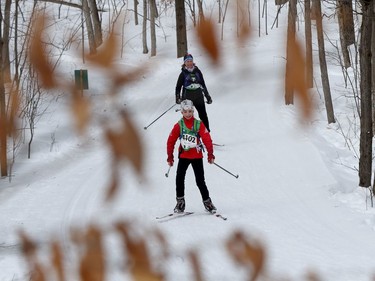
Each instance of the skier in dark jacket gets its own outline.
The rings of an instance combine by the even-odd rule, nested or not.
[[[183,100],[187,99],[192,101],[195,107],[198,112],[199,117],[202,121],[209,132],[210,130],[208,118],[205,105],[204,96],[207,100],[207,104],[212,104],[212,99],[208,92],[202,73],[193,61],[193,56],[190,54],[186,54],[184,57],[184,64],[182,65],[181,72],[178,78],[175,91],[176,101],[177,104],[180,104],[182,99]],[[182,90],[182,97],[181,94],[181,88]]]

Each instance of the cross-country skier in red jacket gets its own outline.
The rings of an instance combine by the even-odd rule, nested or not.
[[[183,116],[179,122],[175,124],[167,140],[167,161],[169,166],[173,166],[174,162],[174,158],[173,154],[176,141],[180,140],[179,152],[178,157],[179,158],[176,175],[176,197],[177,203],[174,211],[175,213],[184,212],[185,208],[185,201],[184,197],[185,189],[185,177],[188,166],[191,164],[194,171],[196,182],[201,194],[204,206],[208,212],[216,213],[216,208],[211,201],[207,187],[205,182],[203,162],[203,143],[207,151],[208,163],[213,164],[215,157],[213,153],[213,146],[210,134],[203,123],[199,120],[194,118],[194,109],[193,102],[189,100],[183,100],[181,103],[181,112]]]

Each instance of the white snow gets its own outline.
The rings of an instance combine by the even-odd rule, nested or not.
[[[204,159],[206,180],[211,197],[219,212],[229,218],[225,221],[206,214],[190,167],[186,179],[186,203],[188,211],[195,211],[194,215],[159,224],[154,217],[171,213],[175,204],[175,164],[167,179],[166,141],[170,131],[181,115],[172,109],[146,130],[143,129],[174,103],[174,88],[180,69],[181,59],[176,59],[175,32],[171,23],[162,30],[168,35],[166,43],[163,37],[158,37],[158,55],[152,58],[142,54],[141,37],[131,37],[123,59],[115,61],[121,71],[144,65],[147,72],[135,83],[125,86],[117,99],[111,100],[106,97],[107,74],[80,62],[78,58],[67,57],[62,66],[70,76],[74,68],[88,68],[90,89],[84,92],[94,104],[95,118],[85,139],[75,135],[70,116],[69,100],[63,95],[53,101],[37,125],[31,160],[26,158],[26,147],[19,155],[14,166],[11,183],[6,179],[0,180],[0,281],[30,280],[20,249],[18,231],[22,229],[43,247],[55,237],[65,245],[67,260],[71,260],[74,252],[69,233],[71,226],[82,229],[90,223],[108,227],[118,220],[130,221],[146,236],[155,228],[164,233],[172,253],[165,266],[167,280],[192,280],[191,269],[187,259],[187,250],[196,249],[200,255],[206,280],[246,280],[246,272],[233,262],[225,249],[225,242],[235,230],[242,230],[250,240],[258,240],[266,249],[266,275],[278,279],[303,280],[310,271],[317,273],[323,280],[370,280],[375,272],[374,252],[375,214],[370,206],[366,191],[358,187],[357,160],[346,146],[337,124],[327,124],[323,100],[317,93],[312,93],[315,101],[313,118],[307,125],[302,122],[297,98],[295,106],[285,106],[283,98],[283,78],[285,58],[285,23],[258,38],[256,32],[242,47],[236,44],[234,26],[227,24],[224,42],[220,40],[221,62],[219,68],[212,65],[209,57],[200,47],[192,29],[189,30],[189,49],[204,75],[213,103],[206,106],[211,126],[213,141],[225,146],[215,148],[216,163],[240,177],[237,179]],[[145,179],[139,179],[128,163],[123,166],[121,188],[114,201],[104,205],[103,199],[110,177],[111,160],[109,151],[97,122],[101,116],[116,121],[114,107],[126,109],[132,116],[143,142],[145,154]],[[331,81],[336,116],[341,116],[343,125],[350,101],[339,103],[343,82],[338,74]],[[119,261],[113,261],[108,280],[131,280],[121,277]],[[122,255],[119,247],[112,246],[107,248],[110,261]],[[336,66],[330,64],[330,74],[339,71]],[[51,146],[51,134],[55,134],[56,142]],[[283,11],[281,15],[285,20],[287,12]],[[270,9],[270,17],[274,17],[274,11]],[[319,83],[319,70],[315,74]],[[315,57],[315,69],[319,68]]]

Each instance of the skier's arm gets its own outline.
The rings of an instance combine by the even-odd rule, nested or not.
[[[177,101],[181,101],[181,88],[183,87],[184,79],[184,74],[181,72],[178,78],[176,85],[175,91],[176,103],[180,103]]]
[[[204,95],[206,97],[208,105],[212,103],[212,99],[207,89],[203,75],[203,74],[200,69],[197,69],[197,71],[198,71],[201,78],[201,83],[199,84],[201,84]]]
[[[210,134],[203,123],[202,121],[200,126],[199,133],[199,134],[205,146],[207,151],[207,155],[208,161],[210,164],[214,163],[215,157],[213,153],[213,145],[212,140]]]
[[[174,150],[175,144],[180,134],[180,128],[178,123],[176,123],[169,135],[167,142],[167,161],[170,166],[173,166],[174,160],[173,152]]]

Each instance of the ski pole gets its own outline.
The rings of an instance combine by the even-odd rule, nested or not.
[[[238,174],[236,175],[235,175],[224,168],[214,162],[213,164],[220,168],[229,174],[236,178],[240,177],[239,176]]]
[[[169,175],[170,170],[172,166],[169,166],[167,173],[165,173],[165,176],[168,177]]]
[[[165,114],[177,104],[173,104],[172,106],[165,111],[158,117],[148,125],[144,127],[145,130],[154,123]]]

